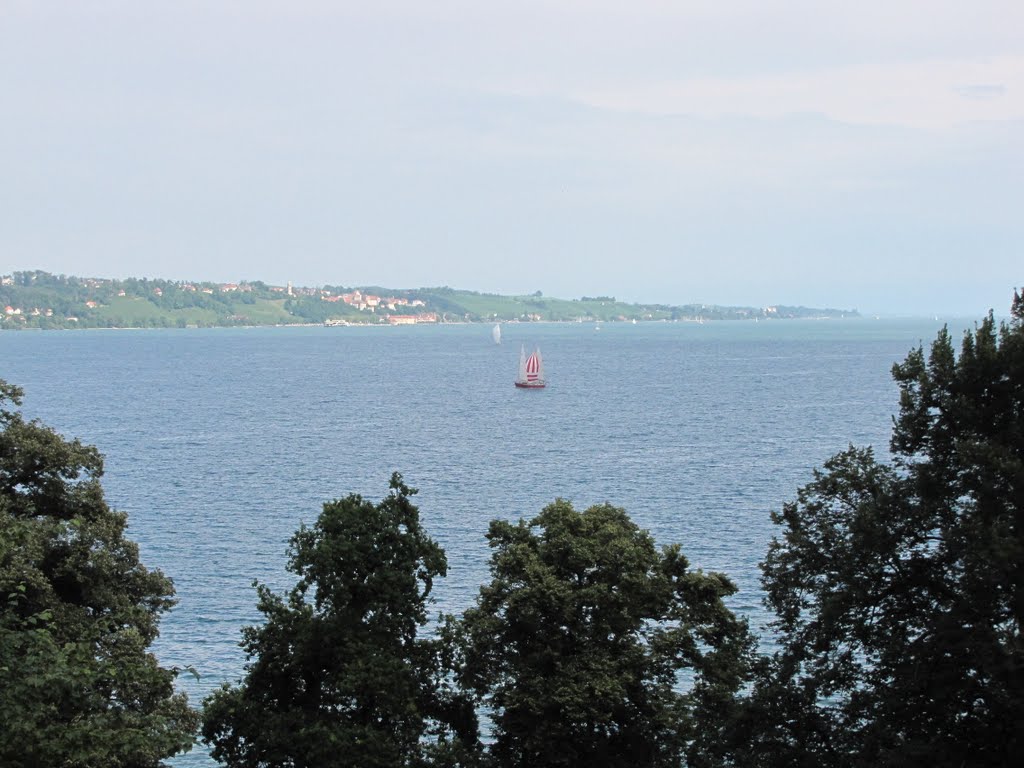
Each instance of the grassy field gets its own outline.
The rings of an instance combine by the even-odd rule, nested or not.
[[[609,298],[570,300],[533,295],[521,296],[506,296],[445,289],[425,289],[417,293],[431,305],[441,307],[443,311],[464,319],[479,320],[506,320],[536,318],[559,321],[590,320],[612,321],[617,320],[670,319],[673,313],[667,309],[619,302]]]

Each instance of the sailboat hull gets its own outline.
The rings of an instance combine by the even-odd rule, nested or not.
[[[523,382],[517,381],[513,383],[517,388],[534,389],[544,388],[547,385],[543,382]]]

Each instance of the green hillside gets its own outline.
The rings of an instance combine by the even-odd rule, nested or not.
[[[382,287],[319,286],[315,287],[271,286],[259,281],[232,284],[141,279],[83,278],[32,271],[0,276],[0,329],[35,328],[85,328],[194,327],[295,324],[381,324],[403,322],[583,321],[697,321],[857,316],[855,310],[815,309],[800,307],[735,307],[692,304],[678,306],[625,303],[608,296],[566,299],[543,296],[540,292],[524,296],[509,296],[446,288],[393,289]]]

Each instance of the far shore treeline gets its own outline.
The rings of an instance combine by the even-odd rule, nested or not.
[[[789,306],[737,307],[696,304],[676,305],[626,303],[609,296],[563,299],[546,297],[539,291],[527,296],[508,296],[447,288],[398,289],[374,287],[268,285],[260,281],[221,283],[128,278],[123,280],[55,275],[40,271],[22,271],[0,276],[0,329],[136,328],[159,327],[169,328],[315,324],[403,324],[463,322],[596,321],[684,321],[845,317],[858,317],[856,310],[822,309]]]
[[[1024,747],[1024,296],[1015,293],[1009,321],[997,325],[991,313],[956,345],[946,329],[892,368],[901,395],[886,463],[868,447],[850,446],[833,457],[771,518],[778,528],[761,565],[773,636],[761,645],[727,603],[735,588],[728,575],[691,568],[679,543],[657,543],[621,509],[606,503],[580,511],[558,498],[531,519],[490,523],[490,578],[466,612],[431,620],[431,592],[447,571],[446,554],[423,526],[410,489],[396,472],[379,503],[352,494],[326,503],[315,523],[294,533],[288,551],[294,587],[282,594],[256,583],[262,622],[241,632],[248,660],[242,679],[226,682],[195,709],[174,686],[179,669],[162,668],[150,651],[160,616],[175,603],[171,578],[140,563],[138,547],[125,537],[126,515],[107,507],[100,482],[103,467],[99,451],[20,415],[21,389],[0,379],[0,765],[156,768],[200,739],[229,767],[664,768],[910,766],[937,768],[1015,765]]]

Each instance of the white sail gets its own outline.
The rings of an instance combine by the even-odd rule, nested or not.
[[[492,337],[495,344],[501,344],[501,329],[499,324],[494,324],[492,331]]]
[[[526,382],[527,378],[526,369],[526,361],[525,348],[521,345],[521,350],[519,366],[519,372],[517,381],[522,382]]]

